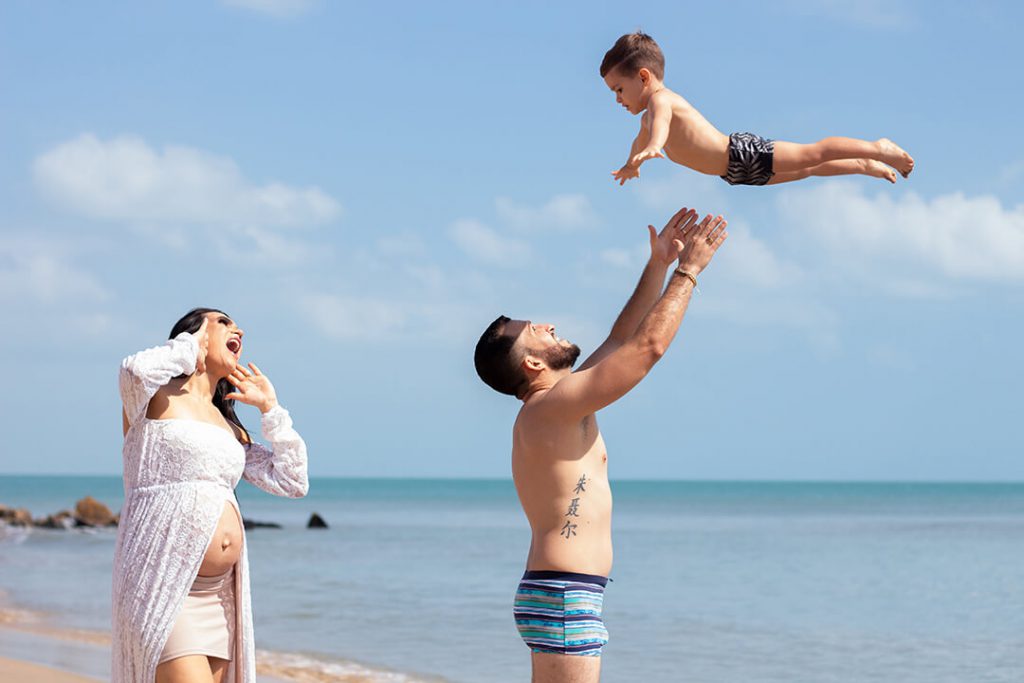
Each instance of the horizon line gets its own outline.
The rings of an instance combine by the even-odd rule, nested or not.
[[[862,479],[788,478],[769,479],[759,478],[744,479],[730,478],[673,478],[657,479],[642,477],[616,477],[609,482],[664,483],[764,484],[890,484],[894,485],[905,484],[925,485],[958,484],[985,485],[1023,485],[1024,480],[960,479]],[[505,477],[483,476],[404,476],[382,475],[322,475],[309,477],[313,480],[396,481],[417,481],[432,482],[449,481],[512,482],[511,475]],[[0,472],[0,478],[28,477],[51,478],[121,478],[121,474],[52,473]]]

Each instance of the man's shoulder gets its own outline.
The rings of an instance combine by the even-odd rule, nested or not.
[[[521,407],[514,426],[517,430],[528,429],[545,429],[578,424],[584,420],[593,418],[593,414],[583,417],[573,416],[570,410],[566,410],[566,405],[560,399],[556,384],[543,395],[535,397]]]

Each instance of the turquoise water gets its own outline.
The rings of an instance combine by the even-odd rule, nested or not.
[[[614,482],[616,561],[606,599],[606,619],[611,636],[603,661],[604,681],[919,681],[1024,681],[1024,485]],[[311,665],[331,656],[468,683],[496,683],[529,681],[528,651],[518,639],[511,616],[511,599],[530,543],[526,525],[509,481],[313,480],[310,496],[300,501],[276,499],[243,484],[238,493],[245,516],[284,524],[283,530],[257,530],[249,534],[257,640],[259,648],[309,654]],[[20,542],[0,541],[0,586],[26,607],[64,613],[74,626],[107,629],[113,533],[35,532]],[[119,478],[0,477],[0,503],[28,507],[38,517],[70,506],[87,493],[117,508],[122,497]],[[320,532],[302,528],[314,510],[332,526]]]

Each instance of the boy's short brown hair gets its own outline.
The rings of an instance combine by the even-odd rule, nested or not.
[[[616,68],[626,76],[631,77],[636,75],[641,68],[647,68],[659,81],[664,79],[664,56],[660,48],[651,36],[639,31],[621,36],[605,55],[600,68],[600,74],[602,78]]]

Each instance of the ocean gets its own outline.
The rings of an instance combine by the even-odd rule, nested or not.
[[[615,563],[603,613],[611,636],[602,661],[603,682],[898,682],[959,683],[1024,681],[1024,484],[777,483],[613,481]],[[277,499],[244,484],[237,490],[244,517],[281,524],[283,528],[248,532],[257,646],[262,659],[310,672],[313,681],[363,665],[380,681],[447,681],[451,683],[522,683],[529,680],[529,653],[516,632],[510,606],[529,546],[529,533],[510,480],[314,479],[305,500]],[[110,577],[115,534],[112,530],[11,532],[0,530],[0,588],[5,606],[43,615],[66,628],[108,633]],[[123,497],[119,477],[0,477],[0,504],[29,508],[37,518],[72,506],[77,499],[90,494],[117,510]],[[0,655],[19,656],[19,635],[0,635]],[[307,531],[304,523],[317,511],[331,528]]]

